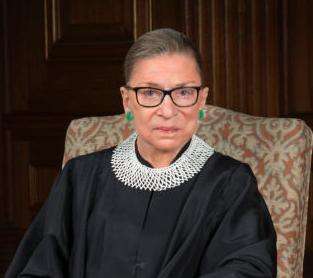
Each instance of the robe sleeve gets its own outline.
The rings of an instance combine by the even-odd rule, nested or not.
[[[229,183],[223,195],[223,206],[229,204],[227,210],[219,222],[213,237],[207,245],[200,264],[199,273],[199,278],[205,278],[252,277],[256,278],[263,277],[276,277],[277,262],[276,255],[276,235],[271,218],[264,200],[258,190],[256,180],[249,166],[242,164],[234,172],[230,178]]]
[[[70,174],[70,162],[65,167],[56,178],[49,196],[36,218],[25,234],[18,248],[14,258],[4,277],[5,278],[30,277],[59,277],[57,278],[67,277],[67,266],[70,253],[71,244],[70,240],[71,222],[71,197]]]

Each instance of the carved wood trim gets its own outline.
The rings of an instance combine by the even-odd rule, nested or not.
[[[203,57],[205,76],[205,82],[211,87],[209,102],[215,105],[255,115],[279,116],[279,46],[277,34],[277,0],[270,1],[224,0],[226,1],[211,0],[207,1],[199,0],[200,9],[199,14],[200,50]]]
[[[38,203],[38,196],[37,192],[38,192],[37,186],[36,175],[36,168],[34,165],[30,164],[29,165],[29,190],[30,204],[30,208],[36,204]]]
[[[2,1],[0,5],[0,34],[1,34],[0,41],[0,165],[4,165],[4,151],[5,147],[4,142],[3,116],[4,112],[4,101],[5,79],[6,73],[5,69],[6,49],[5,45],[6,41],[6,38],[4,34],[4,30],[6,30],[6,25],[5,14],[6,16],[5,7],[5,1]],[[0,211],[0,227],[5,225],[5,197],[4,199],[5,193],[4,171],[3,167],[0,167]]]
[[[152,21],[152,16],[151,12],[152,6],[152,0],[133,0],[133,4],[134,8],[133,7],[134,13],[134,40],[137,40],[138,37],[150,30],[152,30],[152,25],[151,27]]]
[[[70,22],[67,22],[68,2],[59,0],[44,0],[45,24],[45,52],[46,60],[110,60],[123,59],[126,53],[133,41],[135,36],[133,26],[126,26],[121,22],[108,25],[95,24],[90,27],[89,25],[70,26]],[[80,37],[81,31],[83,36],[85,35],[88,37]],[[133,18],[132,25],[136,22]],[[133,11],[133,17],[135,16],[135,12]],[[75,31],[77,27],[79,30]]]
[[[55,178],[60,169],[60,165],[51,165],[47,162],[40,162],[40,165],[35,164],[30,162],[28,166],[29,170],[29,198],[30,210],[33,218],[35,217],[45,201],[47,199]]]
[[[311,99],[310,97],[310,102],[312,110],[313,110],[313,34],[313,1],[308,1],[308,17],[309,23],[308,30],[308,34],[311,34],[308,36],[309,44],[309,48],[308,46],[309,51],[308,56],[309,54],[309,88]]]
[[[288,34],[289,28],[288,24],[289,20],[289,13],[288,0],[283,0],[280,2],[282,7],[280,10],[280,20],[279,24],[280,28],[279,32],[280,38],[280,45],[281,43],[280,52],[280,56],[281,76],[280,78],[281,82],[281,115],[287,115],[290,113],[289,96],[290,91],[289,73],[289,36]]]
[[[4,177],[4,192],[6,197],[4,202],[6,207],[5,211],[6,215],[5,219],[6,221],[6,225],[11,226],[14,222],[15,213],[14,208],[14,197],[15,191],[14,193],[13,178],[13,164],[12,143],[12,135],[10,131],[6,129],[5,134],[5,138],[4,142],[5,146],[4,153],[4,165],[3,169],[5,174]]]

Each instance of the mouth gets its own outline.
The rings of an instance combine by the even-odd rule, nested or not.
[[[156,130],[162,133],[168,134],[177,132],[180,129],[176,127],[169,127],[159,126],[161,127],[157,127]]]

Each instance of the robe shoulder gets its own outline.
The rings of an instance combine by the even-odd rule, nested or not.
[[[209,159],[202,170],[200,174],[205,176],[204,180],[209,181],[206,186],[218,186],[220,190],[224,189],[225,193],[231,197],[241,193],[241,191],[248,187],[253,187],[257,192],[258,190],[257,181],[253,172],[250,166],[246,163],[240,161],[232,157],[223,154],[219,152],[215,152]]]
[[[93,169],[97,171],[103,170],[103,167],[107,166],[110,162],[113,151],[115,147],[115,146],[110,148],[82,155],[72,158],[65,164],[64,169],[68,167],[70,171],[87,171]]]
[[[216,171],[222,172],[230,174],[237,170],[237,169],[243,167],[241,168],[245,170],[249,173],[253,175],[253,173],[249,165],[230,156],[222,154],[222,153],[215,151],[213,155],[211,156],[207,162],[207,166],[211,167]]]

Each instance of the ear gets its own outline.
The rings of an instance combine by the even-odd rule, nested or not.
[[[130,99],[128,94],[128,90],[124,87],[122,87],[124,86],[120,87],[120,92],[122,97],[123,105],[125,113],[128,113],[126,112],[131,111],[130,106]]]
[[[206,103],[207,97],[209,92],[209,88],[207,87],[205,87],[201,90],[200,95],[200,109],[203,109]]]

